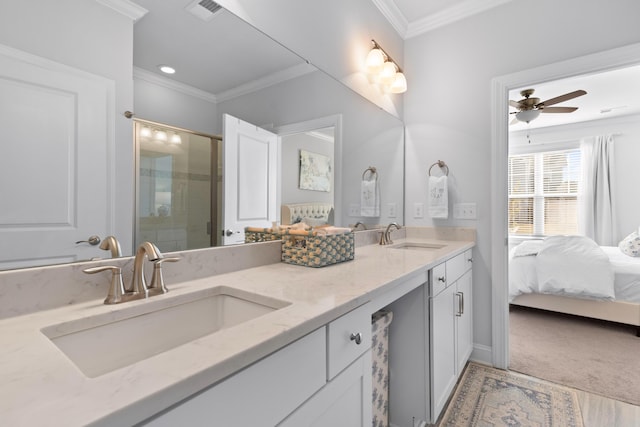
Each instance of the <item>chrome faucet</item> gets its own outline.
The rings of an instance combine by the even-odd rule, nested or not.
[[[101,243],[99,247],[101,250],[111,251],[111,258],[118,258],[122,256],[121,246],[115,236],[107,236]]]
[[[366,230],[366,226],[363,222],[359,221],[352,227],[352,231],[356,231],[360,225],[363,228],[361,229]]]
[[[148,290],[144,273],[144,260],[146,256],[151,261],[157,261],[163,258],[162,254],[158,248],[151,242],[143,242],[138,248],[135,255],[133,275],[131,285],[126,290],[134,295],[138,295],[142,298],[148,298]]]
[[[393,242],[390,235],[391,231],[391,227],[394,226],[396,230],[402,229],[401,228],[401,226],[394,222],[393,222],[389,224],[384,232],[382,232],[379,244],[381,245],[385,245],[392,244]]]

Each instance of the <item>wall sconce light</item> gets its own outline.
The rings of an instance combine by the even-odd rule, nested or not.
[[[147,126],[143,126],[140,130],[140,137],[147,138],[151,137],[152,133],[151,128]]]
[[[155,130],[155,138],[157,141],[166,142],[168,141],[167,133],[165,131],[161,130],[157,130],[156,132]]]
[[[372,49],[368,54],[365,63],[369,81],[374,84],[380,84],[383,90],[390,93],[404,93],[407,89],[407,82],[402,70],[392,58],[380,47],[376,41],[372,39]]]
[[[170,138],[170,142],[173,144],[182,144],[182,140],[180,135],[174,132],[171,136]]]

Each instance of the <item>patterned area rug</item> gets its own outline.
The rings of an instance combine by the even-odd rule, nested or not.
[[[541,380],[512,372],[505,371],[474,363],[469,363],[439,426],[444,427],[460,427],[464,426],[475,427],[501,427],[583,427],[582,418],[576,394],[573,390]]]

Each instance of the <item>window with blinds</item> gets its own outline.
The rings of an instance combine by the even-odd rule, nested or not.
[[[509,233],[513,235],[534,236],[544,236],[558,234],[578,234],[577,221],[578,217],[577,206],[578,185],[581,178],[581,154],[579,149],[566,150],[509,156],[508,173],[508,215]]]

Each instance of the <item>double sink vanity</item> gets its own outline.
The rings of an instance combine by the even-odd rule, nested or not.
[[[82,297],[71,295],[54,306],[37,304],[21,312],[4,313],[0,322],[0,369],[3,379],[0,389],[0,420],[7,425],[254,425],[258,426],[343,425],[371,426],[371,315],[383,308],[394,312],[389,334],[389,362],[391,367],[389,409],[391,425],[412,426],[415,420],[434,421],[440,414],[472,350],[471,252],[476,240],[474,229],[407,227],[393,233],[394,243],[385,246],[366,241],[366,232],[357,234],[355,260],[320,268],[310,268],[279,263],[280,242],[274,242],[174,253],[182,261],[165,267],[167,294],[113,305],[102,304],[108,278],[88,275],[97,284],[94,294]],[[71,277],[87,265],[33,269],[34,280],[50,272]],[[16,272],[0,272],[0,283],[11,282],[12,293],[3,297],[21,298],[20,289],[30,287],[11,277]],[[260,252],[260,261],[256,265],[247,264],[247,251]],[[234,265],[226,270],[215,270],[217,264]],[[121,271],[126,272],[132,260],[125,260]],[[33,290],[24,291],[24,298],[33,297]],[[20,272],[23,281],[29,271]]]

